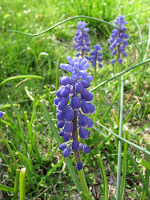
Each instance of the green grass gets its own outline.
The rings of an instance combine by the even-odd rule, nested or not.
[[[76,29],[76,25],[79,20],[84,20],[89,23],[91,46],[99,43],[103,48],[103,69],[97,70],[97,85],[94,89],[94,83],[91,84],[90,90],[96,92],[96,114],[90,116],[94,122],[94,127],[91,132],[91,137],[85,142],[93,149],[89,155],[81,154],[87,183],[91,191],[93,197],[97,191],[100,200],[107,196],[107,190],[106,185],[110,186],[108,190],[109,199],[114,200],[116,192],[117,170],[118,140],[113,135],[109,135],[108,129],[119,136],[119,92],[118,81],[120,80],[118,74],[119,70],[117,64],[113,67],[109,64],[111,57],[108,40],[113,27],[88,19],[77,19],[71,20],[39,36],[31,37],[12,32],[6,32],[6,30],[15,30],[31,34],[39,33],[59,22],[71,17],[79,15],[85,15],[107,21],[112,24],[115,18],[121,14],[126,16],[128,31],[130,36],[129,45],[127,50],[128,56],[121,68],[121,74],[124,74],[124,93],[123,116],[123,135],[125,139],[145,149],[148,143],[144,136],[148,134],[149,128],[150,98],[149,87],[150,83],[149,74],[150,72],[149,63],[144,61],[150,59],[149,40],[150,27],[148,16],[150,8],[150,1],[135,1],[93,1],[88,0],[76,1],[53,0],[31,1],[11,1],[3,0],[0,5],[1,44],[0,49],[0,110],[5,111],[5,117],[0,119],[0,156],[2,160],[2,167],[0,164],[0,187],[3,192],[4,199],[8,200],[13,198],[17,200],[17,194],[19,191],[19,172],[22,168],[26,167],[25,180],[25,194],[28,199],[60,199],[69,200],[78,195],[81,188],[78,188],[78,179],[72,173],[70,176],[69,160],[67,164],[67,168],[57,144],[58,139],[57,136],[58,128],[56,128],[56,109],[53,103],[56,91],[59,86],[58,79],[66,73],[58,67],[62,63],[66,63],[66,56],[75,56],[76,52],[73,48],[73,40]],[[132,199],[144,199],[148,190],[149,169],[146,167],[149,161],[143,152],[127,144],[122,142],[122,150],[120,156],[122,160],[121,198]],[[89,67],[89,73],[93,74],[93,68]],[[133,157],[133,153],[136,159],[141,159],[144,161],[138,162]],[[71,160],[74,167],[75,161],[72,156]],[[97,155],[101,155],[98,165]],[[110,184],[110,177],[114,181]],[[143,172],[146,168],[146,177]],[[41,106],[44,102],[46,107]],[[87,195],[83,193],[83,198]],[[21,191],[24,197],[24,191]]]

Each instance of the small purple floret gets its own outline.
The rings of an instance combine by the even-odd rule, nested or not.
[[[3,117],[4,115],[2,111],[0,111],[0,117]]]
[[[67,148],[64,149],[63,152],[64,157],[69,157],[71,153],[71,149],[67,147]]]
[[[76,167],[79,171],[83,168],[82,163],[83,162],[78,162],[76,166]]]

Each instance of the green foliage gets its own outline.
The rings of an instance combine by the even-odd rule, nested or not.
[[[94,123],[94,128],[92,129],[91,136],[87,141],[92,150],[89,155],[82,155],[83,166],[85,171],[88,186],[92,188],[92,196],[96,195],[96,190],[100,199],[107,199],[107,191],[109,199],[113,200],[116,196],[110,195],[117,192],[106,188],[109,184],[110,176],[116,183],[117,171],[118,141],[113,135],[119,138],[119,89],[118,84],[121,75],[124,75],[123,132],[121,158],[123,159],[122,164],[122,172],[120,190],[121,199],[125,198],[139,199],[144,200],[150,192],[148,187],[149,173],[149,147],[145,152],[148,157],[144,158],[142,151],[148,144],[148,140],[144,138],[149,132],[150,95],[149,90],[150,81],[149,76],[150,70],[149,66],[150,56],[149,44],[150,38],[150,26],[147,14],[150,8],[150,2],[124,1],[94,1],[86,0],[78,1],[74,0],[64,1],[65,0],[19,1],[16,0],[10,1],[5,0],[1,2],[0,13],[1,24],[0,71],[0,110],[5,111],[4,118],[0,118],[0,190],[2,190],[4,199],[8,200],[14,198],[14,200],[18,198],[19,180],[20,169],[26,168],[26,173],[23,182],[24,189],[22,193],[24,199],[24,191],[27,199],[70,199],[79,195],[80,188],[74,168],[70,170],[66,165],[58,148],[58,144],[60,139],[57,134],[59,130],[55,127],[56,117],[56,109],[53,103],[55,92],[59,86],[59,78],[64,72],[58,68],[60,64],[66,62],[66,55],[75,56],[76,52],[73,49],[73,38],[75,33],[76,25],[79,20],[84,20],[89,23],[90,29],[90,38],[92,45],[100,43],[104,50],[104,68],[97,71],[97,84],[95,88],[93,82],[90,89],[96,93],[95,107],[96,105],[96,113],[92,116]],[[93,17],[113,23],[114,18],[120,14],[126,15],[128,22],[128,31],[130,38],[126,63],[119,71],[116,64],[114,68],[109,64],[111,57],[108,47],[108,40],[112,27],[100,22],[83,18],[78,18],[62,24],[40,36],[31,37],[11,32],[5,32],[9,29],[21,31],[25,33],[38,33],[71,16],[82,15]],[[101,151],[101,153],[98,166],[97,157]],[[89,73],[93,74],[93,70],[90,66]],[[71,164],[75,166],[73,157]],[[86,195],[83,191],[82,195],[84,199]],[[143,172],[146,168],[146,173],[144,177]],[[66,164],[71,167],[70,161]],[[115,184],[111,187],[115,188]]]

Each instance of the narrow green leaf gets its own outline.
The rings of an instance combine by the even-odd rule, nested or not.
[[[91,90],[90,89],[91,92],[97,89],[110,81],[117,78],[126,73],[132,70],[133,69],[134,69],[149,62],[150,62],[150,59],[148,59],[140,63],[138,63],[138,64],[131,67],[117,74],[116,76],[112,77],[111,78],[106,80],[95,87]]]
[[[143,184],[143,186],[149,198],[150,198],[150,194],[148,190],[148,188],[143,176],[140,171],[136,162],[134,158],[134,155],[130,152],[132,151],[129,152],[130,158],[133,164],[136,169],[137,173],[138,173],[141,180]]]
[[[93,200],[93,198],[88,196],[86,193],[82,192],[80,192],[81,197],[82,196],[87,200]]]
[[[116,196],[116,200],[120,200],[120,192],[121,176],[121,156],[122,146],[122,142],[120,139],[118,142],[118,161],[117,176]],[[120,94],[120,114],[119,129],[119,137],[123,138],[122,137],[123,121],[123,110],[124,94],[124,76],[121,76],[121,86],[120,91],[121,89]]]
[[[120,189],[120,200],[123,200],[124,196],[125,186],[126,178],[127,164],[127,155],[128,157],[127,151],[128,147],[127,143],[124,143],[124,149],[123,162],[122,173],[122,177]],[[125,136],[127,140],[128,138],[128,132],[126,132],[126,136]]]
[[[98,124],[106,130],[112,134],[116,137],[123,141],[124,142],[125,142],[130,145],[143,152],[148,155],[150,155],[150,151],[148,151],[145,149],[144,149],[137,145],[121,137],[110,130],[108,128],[97,122],[97,124]]]
[[[41,180],[37,185],[39,186],[43,184],[43,180],[44,182],[48,176],[49,177],[57,168],[61,166],[64,160],[63,156],[59,162],[57,162],[57,164],[53,166],[53,168],[47,172],[47,173]]]
[[[136,161],[147,169],[150,170],[150,162],[147,161],[143,159],[138,160],[140,159],[136,159]]]
[[[42,77],[41,76],[33,75],[18,75],[20,76],[16,76],[10,77],[1,82],[0,85],[1,86],[7,82],[13,80],[25,78],[26,80],[26,78],[29,79],[42,79]]]
[[[2,185],[0,183],[0,189],[1,191],[10,192],[14,192],[14,188],[8,186]]]
[[[104,200],[108,200],[108,189],[106,175],[105,170],[102,159],[100,154],[98,155],[97,156],[97,157],[99,164],[102,176],[104,188]]]
[[[20,172],[20,176],[19,183],[20,183],[19,188],[19,200],[25,200],[25,178],[26,168],[22,168]]]
[[[14,187],[14,191],[13,200],[17,200],[18,198],[19,185],[19,181],[20,169],[16,169],[16,173]]]
[[[132,116],[139,106],[140,105],[137,101],[137,103],[134,107],[132,111],[128,114],[123,123],[124,125],[127,121],[128,123],[128,121]]]

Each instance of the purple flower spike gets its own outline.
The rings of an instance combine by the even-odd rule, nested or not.
[[[94,50],[89,54],[91,55],[88,59],[92,64],[93,67],[96,67],[96,63],[98,62],[98,64],[101,68],[102,66],[101,61],[102,63],[102,58],[103,54],[99,51],[102,51],[104,49],[98,44],[95,46],[93,46]]]
[[[109,37],[111,37],[109,41],[110,45],[111,44],[109,48],[110,50],[114,50],[112,52],[113,57],[114,56],[117,54],[119,55],[118,62],[120,64],[122,64],[122,58],[120,58],[120,53],[124,56],[122,57],[126,57],[127,55],[125,51],[126,46],[127,48],[128,42],[125,40],[129,38],[129,35],[126,33],[124,32],[128,29],[127,28],[123,26],[125,25],[129,22],[125,21],[125,17],[121,15],[120,16],[116,18],[115,23],[117,24],[116,27],[119,28],[119,29],[115,29],[113,30],[111,36]],[[114,59],[109,63],[113,64],[115,63],[115,59]],[[121,29],[122,30],[118,30],[120,29]]]
[[[2,111],[0,111],[0,117],[3,117],[4,115]]]
[[[76,167],[78,170],[79,171],[83,168],[82,163],[83,162],[78,162],[76,166]]]
[[[87,23],[80,21],[77,26],[76,35],[74,39],[75,43],[74,47],[77,51],[81,51],[81,53],[77,53],[76,57],[77,56],[78,56],[82,55],[83,57],[84,52],[88,52],[90,51],[89,36],[87,32],[89,31],[89,28],[85,27],[87,26]]]
[[[85,58],[80,57],[80,58],[76,57],[73,59],[68,55],[67,60],[70,64],[61,64],[60,67],[66,71],[71,73],[71,78],[66,76],[59,79],[61,86],[56,93],[57,97],[54,100],[54,102],[57,107],[57,119],[58,121],[57,126],[62,129],[59,134],[63,139],[64,143],[59,146],[59,148],[63,153],[64,157],[68,157],[71,153],[71,145],[74,153],[79,155],[78,151],[82,150],[86,153],[90,152],[90,148],[86,145],[84,145],[78,141],[78,132],[81,140],[86,140],[90,136],[90,132],[86,128],[92,128],[94,122],[89,118],[83,114],[91,114],[95,112],[95,107],[90,103],[93,99],[93,94],[87,90],[90,85],[90,83],[93,79],[94,76],[88,75],[87,70],[89,66],[88,60]],[[80,170],[82,169],[82,164],[79,156],[77,164],[77,169]],[[99,56],[103,56],[102,55],[99,51]],[[87,36],[85,33],[84,35],[86,38]],[[100,57],[99,60],[100,62]]]

